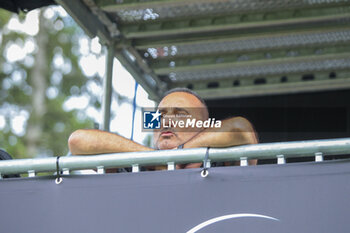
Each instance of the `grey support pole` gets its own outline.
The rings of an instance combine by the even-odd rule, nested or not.
[[[109,131],[110,121],[111,98],[112,92],[112,85],[113,67],[113,63],[115,52],[114,44],[109,44],[108,47],[106,62],[106,73],[103,84],[103,100],[102,105],[103,121],[100,129],[107,131]]]

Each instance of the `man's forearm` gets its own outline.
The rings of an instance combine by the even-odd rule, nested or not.
[[[68,141],[69,148],[72,154],[76,155],[99,154],[110,153],[127,152],[146,151],[150,151],[154,149],[144,146],[125,138],[119,135],[104,131],[90,129],[92,130],[78,130],[72,133]]]
[[[223,121],[221,129],[219,130],[208,129],[204,130],[190,140],[184,144],[183,148],[211,147],[227,147],[241,145],[250,144],[254,144],[259,143],[254,129],[250,122],[244,118],[240,117],[235,117]],[[193,163],[189,164],[176,165],[179,168],[189,168],[200,167],[202,163]],[[257,165],[257,160],[250,160],[248,165]],[[225,165],[230,165],[230,162],[225,162]],[[235,165],[239,165],[239,162],[235,162]]]
[[[253,127],[249,121],[244,118],[240,117],[235,117],[222,121],[222,126],[220,130],[216,129],[206,129],[201,132],[190,140],[184,144],[184,148],[209,147],[226,147],[240,145],[250,144],[254,144],[258,143],[257,137]]]

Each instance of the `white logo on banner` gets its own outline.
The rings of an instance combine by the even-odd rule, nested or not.
[[[262,218],[277,221],[279,221],[279,219],[276,219],[276,218],[264,215],[256,214],[243,213],[239,214],[234,214],[226,215],[210,219],[198,225],[186,232],[187,233],[194,233],[205,227],[214,223],[219,222],[225,220],[237,218],[248,217]]]

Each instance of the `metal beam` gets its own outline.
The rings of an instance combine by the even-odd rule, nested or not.
[[[236,98],[246,97],[253,96],[274,95],[283,94],[291,94],[322,91],[339,90],[350,89],[350,77],[345,79],[319,80],[315,81],[303,82],[295,82],[274,84],[254,85],[248,86],[228,87],[224,88],[200,89],[195,89],[193,90],[205,100],[213,99]]]
[[[219,7],[220,10],[218,14],[224,13],[226,9],[230,7],[231,11],[235,13],[240,12],[258,12],[262,10],[266,10],[275,11],[281,12],[281,10],[290,9],[300,9],[329,7],[346,5],[346,2],[336,1],[319,1],[315,2],[295,0],[290,1],[286,0],[281,0],[277,3],[273,2],[264,2],[253,0],[236,1],[218,0],[149,0],[145,1],[135,0],[125,0],[121,1],[111,0],[95,0],[97,5],[107,12],[124,11],[140,10],[153,9],[157,10],[161,8],[171,11],[173,7],[186,7],[195,6],[200,4],[204,5],[208,8],[212,8]],[[223,10],[221,4],[226,4],[227,8]]]
[[[300,31],[296,34],[289,32],[275,32],[268,34],[264,33],[249,35],[238,35],[234,37],[216,38],[205,40],[169,42],[158,43],[155,41],[143,44],[134,45],[137,50],[146,50],[150,48],[158,49],[173,46],[178,50],[175,56],[160,57],[157,59],[172,59],[181,56],[189,56],[194,47],[196,48],[196,55],[209,54],[221,54],[237,52],[278,49],[288,48],[293,47],[314,45],[319,47],[321,42],[323,45],[341,43],[350,43],[350,25],[344,25],[343,28],[320,30],[312,30]],[[219,45],[221,49],[217,48]]]
[[[149,95],[149,98],[156,101],[161,97],[162,91],[162,86],[157,86],[157,83],[152,76],[144,72],[135,62],[136,57],[130,57],[132,54],[125,49],[118,49],[120,50],[116,50],[116,54],[115,54],[117,58],[123,65],[133,77],[145,90]]]
[[[320,62],[328,60],[345,59],[350,62],[350,53],[340,53],[338,54],[315,55],[304,57],[292,57],[273,59],[266,60],[246,61],[236,62],[224,63],[205,65],[187,66],[181,67],[175,67],[155,69],[155,73],[159,75],[167,75],[171,73],[181,74],[186,73],[200,72],[205,73],[211,70],[219,71],[225,69],[236,70],[239,68],[264,67],[271,65],[275,67],[282,65],[288,65],[305,63]],[[327,68],[331,68],[331,64],[326,67],[320,67],[320,69]],[[343,68],[350,68],[350,63],[349,63]],[[251,75],[256,76],[256,73]],[[261,75],[265,75],[262,72]],[[278,72],[278,70],[275,71]]]
[[[248,159],[268,159],[275,158],[279,155],[284,155],[285,158],[292,157],[298,157],[315,156],[315,154],[321,152],[325,156],[329,155],[350,154],[350,138],[344,138],[340,139],[316,140],[288,142],[272,143],[239,146],[227,148],[210,148],[209,155],[209,160],[218,162],[225,161],[237,161],[244,157]],[[114,167],[132,167],[135,163],[141,166],[156,165],[166,165],[170,162],[179,163],[186,163],[203,162],[207,148],[192,148],[194,149],[171,150],[163,150],[143,152],[135,152],[119,153],[90,156],[72,156],[60,157],[58,166],[60,170],[67,169],[72,170],[91,169],[95,169],[99,167],[109,168]],[[9,174],[21,174],[29,171],[40,172],[52,172],[56,171],[56,158],[50,158],[28,159],[8,160],[0,161],[0,174],[4,175]]]
[[[150,67],[136,50],[132,47],[127,47],[127,51],[135,58],[135,62],[140,69],[146,74],[142,77],[147,80],[152,80],[151,82],[153,87],[151,92],[155,93],[154,96],[156,97],[149,97],[153,100],[157,101],[163,94],[166,90],[167,86],[165,83],[160,81],[158,77],[153,71]],[[134,78],[137,80],[139,79]]]
[[[112,39],[109,32],[108,31],[105,26],[101,23],[96,15],[92,14],[92,13],[88,7],[79,0],[73,0],[75,1],[67,0],[56,0],[56,2],[62,6],[69,14],[75,21],[85,32],[89,37],[93,38],[97,36],[101,36],[101,42],[104,43],[108,43],[113,40]]]
[[[115,0],[96,0],[96,4],[104,10],[108,12],[113,12],[119,10],[125,10],[140,9],[144,8],[161,7],[168,7],[181,6],[190,2],[195,2],[197,1],[189,0],[160,0],[162,1],[156,0],[149,0],[144,2],[144,1],[125,0],[118,3],[117,4]],[[211,0],[200,0],[203,2],[209,2],[207,1],[214,2]],[[214,0],[215,1],[219,1],[218,0]]]
[[[316,56],[322,56],[338,54],[340,55],[346,52],[350,53],[350,40],[341,44],[324,44],[322,48],[317,44],[303,47],[304,46],[285,48],[274,48],[257,51],[248,51],[232,53],[224,53],[204,54],[196,56],[182,56],[170,57],[166,59],[154,59],[150,58],[148,61],[149,66],[154,70],[186,67],[195,67],[200,65],[205,67],[218,64],[233,63],[242,64],[242,62],[265,61],[271,60],[278,61],[281,59],[296,57],[301,58],[310,58],[311,60]]]
[[[334,26],[339,26],[339,24],[346,25],[349,23],[350,19],[349,12],[344,14],[310,17],[294,18],[290,19],[270,20],[254,22],[245,22],[230,24],[214,25],[210,25],[194,27],[185,27],[173,29],[150,30],[148,31],[137,31],[135,32],[126,30],[127,27],[121,29],[122,33],[124,34],[127,39],[132,39],[165,37],[189,36],[193,37],[199,34],[205,34],[201,36],[209,37],[218,33],[223,33],[227,34],[228,31],[237,30],[235,31],[253,29],[255,30],[263,28],[266,31],[267,28],[271,28],[275,31],[277,26],[281,30],[289,30],[295,28],[301,29],[302,28],[310,28],[311,26],[319,28],[328,28]]]
[[[105,131],[109,131],[110,124],[110,120],[111,100],[112,92],[113,88],[112,84],[113,74],[113,67],[115,51],[113,44],[107,48],[106,65],[106,74],[103,83],[103,96],[102,107],[103,121],[101,127],[101,129]]]

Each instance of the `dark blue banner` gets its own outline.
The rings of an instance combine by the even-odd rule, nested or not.
[[[0,232],[22,233],[27,232],[43,233],[82,232],[87,233],[91,232],[108,233],[116,232],[127,233],[211,233],[215,232],[260,233],[341,233],[350,232],[350,160],[343,161],[300,163],[281,165],[264,165],[248,167],[224,167],[210,168],[208,177],[202,178],[198,169],[98,175],[66,176],[61,184],[56,184],[53,177],[6,179],[0,181]]]

